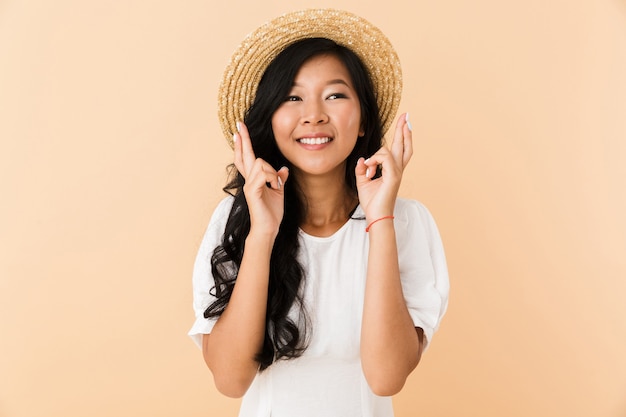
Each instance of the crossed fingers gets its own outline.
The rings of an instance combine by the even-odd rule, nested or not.
[[[238,131],[233,135],[234,147],[234,164],[246,181],[248,183],[254,187],[264,184],[273,189],[281,189],[287,177],[287,168],[284,167],[277,171],[268,163],[261,158],[257,158],[253,150],[248,130],[244,123],[237,122]]]
[[[383,172],[388,172],[394,168],[401,174],[404,169],[407,165],[413,153],[412,136],[412,128],[408,118],[408,113],[405,113],[399,118],[395,128],[394,137],[389,148],[383,147],[368,159],[364,161],[366,167],[365,176],[370,179],[376,174],[376,166],[383,165]],[[390,161],[394,166],[385,165],[385,163],[389,164]]]

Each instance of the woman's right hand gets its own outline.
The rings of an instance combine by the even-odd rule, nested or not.
[[[243,189],[250,212],[251,232],[267,234],[276,236],[284,213],[284,185],[289,175],[288,167],[283,167],[277,172],[272,166],[262,159],[255,156],[247,128],[243,122],[238,122],[238,133],[234,133],[234,164],[245,180]]]
[[[243,190],[250,213],[251,229],[245,240],[245,249],[238,268],[237,277],[228,305],[215,324],[210,334],[203,335],[203,356],[213,375],[216,387],[221,392],[230,397],[240,397],[244,395],[252,383],[259,369],[259,364],[254,357],[262,351],[265,335],[271,256],[275,239],[284,214],[284,185],[289,175],[287,168],[282,168],[277,171],[263,159],[257,158],[253,150],[248,130],[243,123],[238,123],[238,132],[234,136],[234,164],[245,180]]]

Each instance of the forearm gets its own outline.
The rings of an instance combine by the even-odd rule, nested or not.
[[[392,221],[382,221],[375,224],[369,232],[370,245],[361,336],[361,357],[364,374],[372,390],[379,395],[392,395],[399,392],[409,374],[418,364],[421,352],[421,342],[405,303],[400,278],[395,232]]]
[[[210,335],[205,335],[203,339],[203,353],[206,362],[213,374],[217,388],[227,396],[238,397],[243,395],[256,375],[259,365],[255,358],[262,348],[265,332],[265,323],[268,287],[270,257],[274,241],[273,237],[255,234],[251,231],[246,240],[245,249],[234,289],[227,307],[215,325]]]

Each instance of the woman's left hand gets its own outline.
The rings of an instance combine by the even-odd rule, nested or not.
[[[360,203],[369,222],[382,217],[392,215],[403,172],[413,153],[411,125],[408,120],[408,113],[401,115],[397,122],[393,140],[389,149],[384,146],[367,160],[360,158],[355,169],[357,189]],[[382,166],[382,175],[376,179],[372,179],[376,172],[378,166]]]

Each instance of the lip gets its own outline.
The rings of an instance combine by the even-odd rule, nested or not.
[[[298,139],[297,138],[297,142],[303,145],[323,145],[328,143],[334,140],[330,137],[326,136],[322,137],[306,137]]]
[[[325,147],[333,141],[333,137],[322,133],[317,133],[313,134],[310,134],[297,139],[296,140],[300,146],[308,150],[312,151],[321,149]]]
[[[316,132],[312,133],[306,134],[295,140],[306,149],[311,150],[315,150],[320,149],[324,147],[334,140],[332,136],[326,133],[320,132]]]

